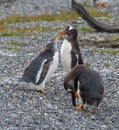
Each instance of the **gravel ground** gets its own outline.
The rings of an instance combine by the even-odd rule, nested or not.
[[[80,111],[74,110],[71,102],[71,98],[70,94],[65,91],[63,85],[64,75],[64,71],[60,63],[58,69],[51,80],[47,83],[46,88],[49,92],[46,94],[37,93],[34,91],[21,89],[19,85],[18,86],[18,81],[22,74],[24,68],[27,64],[31,58],[35,56],[39,50],[45,46],[48,40],[55,35],[55,32],[49,32],[45,33],[40,33],[35,36],[22,36],[4,37],[0,37],[0,46],[6,45],[7,47],[7,42],[14,41],[22,41],[28,44],[20,45],[19,44],[20,50],[10,50],[0,49],[0,100],[0,129],[3,130],[119,130],[119,70],[114,69],[119,66],[119,54],[115,55],[109,54],[105,54],[97,52],[91,52],[99,48],[92,46],[84,46],[80,45],[81,50],[82,54],[85,64],[90,64],[92,68],[93,68],[99,72],[103,78],[105,86],[105,92],[104,97],[99,109],[99,113],[97,115],[93,114],[88,110]],[[29,10],[33,3],[31,0],[27,0],[24,2],[23,0],[16,1],[11,4],[7,3],[9,6],[14,5],[23,1],[23,2],[28,4]],[[54,25],[64,28],[67,23],[58,22]],[[59,0],[55,0],[58,9],[64,8],[66,4],[65,2],[63,6],[58,4]],[[92,35],[96,34],[100,36],[111,35],[113,34],[103,33],[102,34],[93,32],[92,31]],[[14,6],[13,8],[21,13],[27,12],[24,10],[19,10]],[[47,23],[47,26],[53,27],[54,23]],[[25,23],[29,26],[34,26],[34,23],[29,23]],[[5,3],[0,6],[0,11],[4,7]],[[79,35],[85,35],[85,33],[79,32]],[[1,18],[6,15],[1,13]],[[13,14],[12,10],[8,12]],[[33,14],[35,10],[34,10],[31,9]],[[53,5],[49,3],[49,7]],[[19,26],[24,26],[24,23],[22,24]],[[40,2],[37,0],[33,1],[36,2]],[[40,12],[36,10],[37,14]],[[16,26],[15,24],[10,26]],[[87,32],[86,35],[89,33],[91,32]],[[113,49],[118,49],[117,47]],[[60,49],[60,43],[59,46]]]

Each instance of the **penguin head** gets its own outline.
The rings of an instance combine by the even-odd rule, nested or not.
[[[60,36],[61,38],[63,34],[64,36],[65,32],[61,32],[57,34],[56,34],[55,38],[53,38],[49,41],[48,42],[47,46],[46,44],[47,49],[50,49],[55,50],[53,49],[57,50],[57,47]]]
[[[52,39],[49,41],[48,42],[46,46],[48,50],[49,49],[53,50],[55,46],[55,40],[54,39]]]
[[[64,82],[64,87],[68,92],[72,94],[77,98],[79,98],[79,95],[75,89],[74,85],[74,81],[72,80],[67,81],[69,82]]]
[[[67,33],[68,38],[71,39],[77,39],[78,32],[77,31],[74,27],[70,26],[68,26],[67,28],[66,26],[65,33],[66,35]]]

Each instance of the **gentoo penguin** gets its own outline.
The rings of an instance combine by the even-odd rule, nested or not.
[[[60,53],[61,61],[66,72],[66,73],[70,72],[71,68],[72,68],[77,65],[79,64],[83,64],[83,61],[80,50],[78,43],[77,38],[78,33],[76,29],[71,26],[69,26],[65,29],[64,33],[67,34],[67,39],[64,39],[64,40],[61,47]]]
[[[104,90],[104,84],[102,79],[99,73],[92,69],[92,68],[84,66],[85,65],[77,65],[79,66],[75,66],[65,78],[64,83],[64,87],[67,91],[71,93],[72,97],[72,102],[76,109],[83,109],[85,103],[92,106],[92,111],[96,112],[99,105],[103,98]],[[77,105],[77,102],[76,102],[79,97],[79,94],[82,100],[82,103],[79,105]],[[80,89],[80,94],[79,92]]]
[[[25,69],[25,70],[21,79],[21,84],[24,85],[25,85],[31,89],[37,90],[43,93],[46,93],[45,86],[46,82],[48,82],[50,78],[51,78],[53,74],[56,70],[59,62],[59,54],[57,46],[58,46],[58,39],[64,34],[62,33],[58,33],[55,37],[55,38],[50,41],[46,46],[46,47],[41,50],[38,55],[38,56],[33,59],[28,65]]]

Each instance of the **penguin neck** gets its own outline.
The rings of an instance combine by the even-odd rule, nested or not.
[[[58,49],[58,44],[59,40],[60,39],[56,38],[54,40],[54,50],[57,51]]]
[[[67,39],[69,42],[73,42],[77,40],[77,37],[72,36],[68,36]]]
[[[77,39],[77,35],[68,35],[67,39],[70,41],[76,41]]]
[[[68,37],[67,40],[68,42],[69,40],[69,44],[70,43],[72,47],[75,47],[75,42],[76,44],[77,39],[72,37]]]

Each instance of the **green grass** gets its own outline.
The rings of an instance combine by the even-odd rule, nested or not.
[[[80,17],[75,11],[69,12],[68,13],[65,11],[62,12],[58,13],[59,14],[54,14],[44,13],[43,15],[35,16],[36,15],[32,16],[24,16],[18,15],[16,14],[5,18],[0,20],[0,25],[7,24],[15,23],[24,22],[33,22],[40,21],[38,22],[43,21],[52,21],[50,22],[55,21],[66,21],[64,22],[72,20],[76,20]],[[107,13],[98,11],[94,8],[91,8],[86,10],[90,13],[91,16],[96,17],[109,17],[109,15]]]
[[[1,28],[0,32],[1,36],[20,36],[25,34],[28,35],[32,35],[39,32],[44,32],[53,31],[57,31],[61,29],[62,28],[54,28],[40,27],[34,27],[24,28],[17,27],[13,28],[9,28],[11,29],[7,28],[2,30]]]
[[[91,66],[91,64],[87,62],[86,61],[85,66]]]
[[[111,17],[108,13],[104,12],[98,11],[94,8],[91,8],[87,10],[90,15],[94,17],[100,17],[111,18]]]
[[[52,22],[57,21],[64,21],[64,22],[72,20],[78,20],[80,16],[74,11],[70,12],[63,11],[57,14],[52,14],[46,13],[42,15],[37,16],[33,15],[35,16],[25,16],[17,15],[17,14],[4,18],[0,20],[0,35],[3,36],[15,36],[15,35],[17,36],[26,34],[31,35],[33,35],[33,33],[41,32],[56,31],[60,30],[60,28],[56,28],[40,27],[31,27],[27,28],[13,27],[9,27],[9,24],[15,24],[21,22],[35,22],[48,21]],[[88,12],[94,17],[108,17],[108,14],[106,13],[101,12],[97,11],[96,10],[92,8],[93,9],[88,9]],[[85,31],[91,31],[94,29],[90,27],[81,27],[80,30]]]
[[[119,41],[119,35],[115,35],[113,36],[109,36],[105,39],[108,41]]]
[[[1,47],[0,48],[0,49],[11,50],[20,50],[20,48],[15,46],[3,46]]]
[[[40,21],[38,22],[43,21],[52,21],[50,22],[55,21],[64,21],[75,20],[79,18],[79,16],[76,12],[72,11],[74,12],[68,12],[70,13],[64,12],[62,12],[58,14],[52,14],[46,13],[42,15],[37,16],[33,15],[35,16],[26,16],[16,15],[18,14],[14,15],[11,16],[0,20],[0,24],[9,24],[13,23],[26,22],[33,22]]]
[[[90,2],[86,2],[84,1],[80,3],[83,5],[86,9],[86,7],[90,7],[91,5],[91,3]]]
[[[20,41],[11,41],[13,42],[8,42],[6,46],[1,46],[0,49],[14,50],[20,50],[20,49],[19,45],[28,44],[26,42]]]
[[[14,46],[26,44],[28,43],[21,41],[11,41],[13,42],[8,42],[8,45],[12,45]]]
[[[80,31],[93,31],[94,29],[90,27],[81,27],[77,29]]]
[[[91,52],[95,53],[93,52],[97,52],[105,54],[111,54],[115,55],[119,54],[119,49],[117,50],[118,49],[113,50],[109,49],[94,49],[96,50],[91,50]]]

